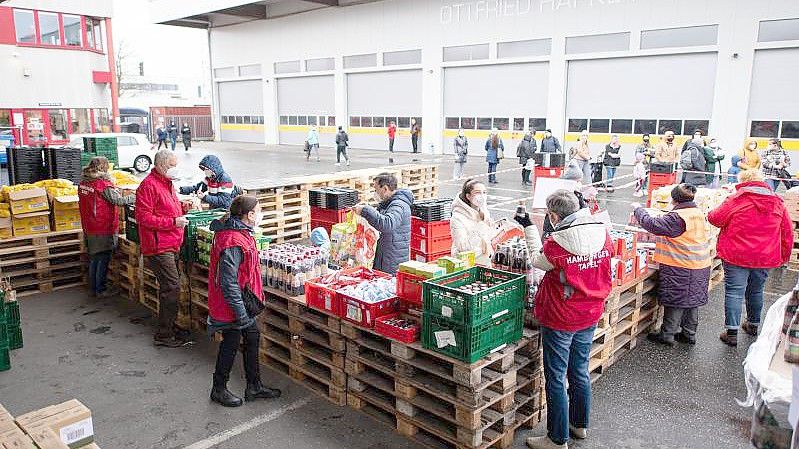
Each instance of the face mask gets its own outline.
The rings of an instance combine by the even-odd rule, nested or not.
[[[215,175],[215,174],[212,170],[208,169],[205,169],[204,172],[205,176],[209,178],[213,178]]]
[[[470,201],[473,206],[477,208],[482,208],[485,206],[486,202],[486,198],[484,194],[475,194]]]
[[[672,136],[667,136],[666,138],[667,142],[672,142],[674,139],[674,137]]]
[[[464,137],[464,132],[459,132],[458,135],[460,137]]]
[[[166,176],[170,179],[174,180],[179,178],[179,172],[177,168],[178,167],[170,167],[166,172]]]
[[[383,201],[378,192],[376,191],[374,194],[374,200],[378,202],[382,202]]]
[[[644,139],[643,142],[645,143],[649,143],[649,139]]]
[[[718,144],[716,142],[712,142],[708,145],[712,148],[717,148]]]
[[[263,213],[259,211],[260,212],[257,212],[255,216],[254,227],[256,227],[262,222],[263,218]]]
[[[749,145],[748,148],[753,151],[756,149],[756,145]]]

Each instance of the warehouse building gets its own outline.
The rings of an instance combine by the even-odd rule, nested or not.
[[[0,8],[0,58],[3,68],[0,72],[0,134],[13,135],[15,143],[27,145],[55,145],[68,143],[70,134],[112,131],[118,111],[115,90],[111,11],[111,2],[102,0],[62,1],[12,0],[3,2]]]
[[[386,125],[393,120],[398,125],[397,150],[410,150],[409,123],[413,117],[421,123],[423,151],[449,154],[457,128],[463,128],[478,148],[492,127],[498,128],[511,152],[527,127],[549,128],[570,147],[580,131],[588,128],[596,155],[615,132],[624,144],[623,163],[631,163],[633,146],[641,141],[642,133],[660,135],[668,128],[685,137],[698,129],[717,137],[726,150],[740,149],[745,138],[783,137],[785,149],[799,150],[799,90],[795,86],[799,67],[799,2],[792,0],[402,0],[363,1],[333,0],[296,1],[284,0],[251,1],[229,0],[191,2],[151,1],[159,23],[208,29],[214,92],[215,118],[222,140],[291,144],[301,144],[310,126],[319,125],[323,143],[332,146],[336,125],[346,125],[354,148],[387,149]]]

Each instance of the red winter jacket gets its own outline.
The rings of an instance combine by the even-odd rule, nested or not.
[[[793,245],[793,229],[792,222],[782,199],[771,190],[766,183],[759,181],[752,181],[738,184],[736,193],[725,200],[720,206],[709,213],[708,222],[721,229],[716,249],[720,259],[731,264],[747,268],[775,268],[787,263],[790,258]]]
[[[397,129],[396,126],[389,125],[388,128],[388,135],[391,139],[395,138],[396,130]]]
[[[259,253],[254,239],[250,233],[249,229],[235,228],[228,228],[215,232],[214,241],[210,261],[208,293],[209,317],[219,323],[236,323],[244,325],[252,319],[246,315],[243,300],[243,291],[246,287],[263,302],[264,298],[261,274]],[[228,249],[238,247],[241,251],[240,263],[235,267],[235,262],[239,261],[239,257],[222,257],[223,252]],[[236,280],[232,277],[234,268],[238,270]],[[225,268],[229,268],[226,274]]]
[[[179,251],[184,237],[184,229],[175,226],[175,219],[184,214],[171,180],[154,169],[142,182],[136,191],[136,205],[135,216],[137,223],[142,255],[147,256]]]
[[[82,181],[79,186],[78,192],[79,200],[79,209],[83,231],[88,235],[96,235],[111,236],[117,234],[119,227],[119,217],[117,207],[106,199],[102,194],[107,188],[114,188],[113,182],[107,179],[102,178],[98,178],[91,181]]]
[[[541,254],[534,255],[533,264],[539,268],[544,269],[546,273],[539,286],[535,300],[535,315],[541,325],[554,330],[573,332],[583,330],[596,324],[603,312],[605,301],[612,289],[611,268],[611,241],[604,224],[596,222],[584,208],[566,218],[544,242]],[[533,226],[525,230],[532,248],[539,244],[529,237],[537,231]]]

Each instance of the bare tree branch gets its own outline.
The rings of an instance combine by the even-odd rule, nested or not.
[[[122,39],[119,42],[115,51],[115,69],[117,81],[117,94],[120,98],[125,91],[125,90],[122,86],[123,81],[125,78],[125,65],[127,60],[132,56],[133,52],[130,50],[126,40]]]

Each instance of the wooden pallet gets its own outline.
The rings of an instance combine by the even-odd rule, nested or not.
[[[46,279],[40,279],[35,277],[30,279],[15,281],[12,285],[16,291],[17,297],[23,297],[43,293],[49,293],[60,290],[85,285],[85,274],[83,268],[72,268]]]

